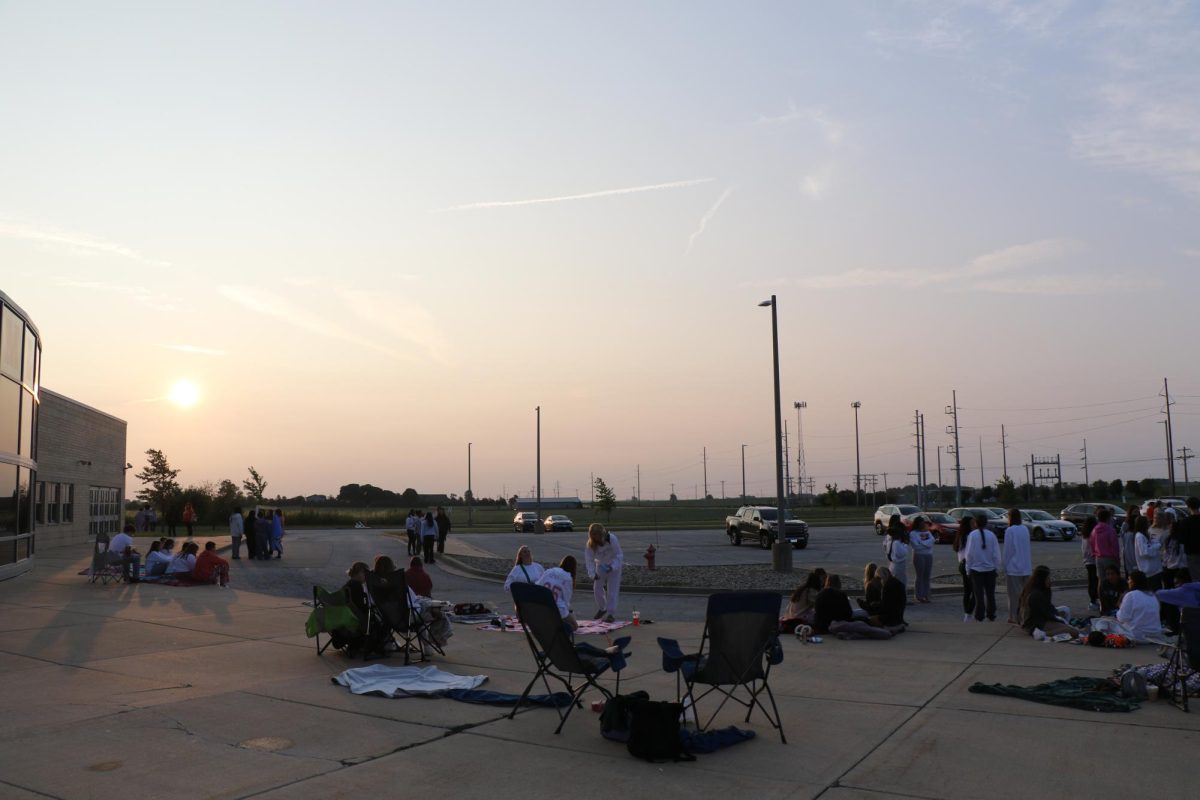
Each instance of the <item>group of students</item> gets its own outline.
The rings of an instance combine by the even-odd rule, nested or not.
[[[450,621],[432,599],[433,588],[432,579],[419,556],[412,556],[408,570],[400,570],[389,555],[377,555],[372,567],[363,562],[354,562],[347,571],[348,579],[344,586],[350,606],[361,623],[359,630],[352,633],[342,630],[333,632],[334,647],[345,648],[350,656],[382,655],[395,646],[390,629],[384,625],[370,626],[367,622],[372,609],[397,599],[397,593],[404,591],[408,607],[419,615],[431,640],[440,647],[453,635]]]
[[[1107,566],[1105,579],[1102,583],[1107,602],[1101,607],[1102,617],[1090,621],[1090,630],[1124,636],[1134,642],[1153,642],[1161,640],[1164,630],[1160,618],[1160,603],[1143,572],[1136,570],[1130,573],[1123,586],[1121,578],[1115,566]],[[1023,629],[1037,639],[1065,636],[1073,640],[1081,635],[1081,630],[1071,624],[1069,607],[1055,606],[1052,597],[1052,580],[1049,566],[1039,565],[1027,581],[1020,596],[1020,623]]]
[[[273,555],[278,559],[282,559],[282,540],[286,534],[282,509],[251,509],[243,516],[241,507],[235,507],[229,519],[229,528],[232,545],[232,559],[240,560],[241,541],[245,537],[246,543],[247,558],[266,560]]]
[[[583,555],[587,575],[593,580],[593,595],[597,608],[593,619],[614,622],[618,606],[623,555],[617,536],[598,523],[592,523],[588,529],[588,536]],[[514,583],[527,583],[547,587],[552,593],[560,615],[573,632],[579,627],[572,605],[574,588],[578,567],[577,559],[571,555],[564,556],[557,566],[546,568],[534,561],[530,547],[523,545],[518,549],[513,566],[505,580],[504,591],[510,591]]]
[[[423,553],[425,563],[435,563],[435,552],[444,554],[445,542],[451,528],[451,521],[444,508],[438,505],[436,512],[411,510],[406,518],[405,527],[408,544],[408,556],[417,556]]]
[[[874,563],[868,563],[864,570],[864,595],[857,600],[858,608],[853,608],[838,576],[818,567],[809,574],[805,582],[793,592],[780,622],[780,632],[791,633],[801,626],[807,626],[817,633],[830,633],[841,639],[890,639],[906,630],[904,613],[907,602],[905,586],[888,567],[880,568]]]
[[[151,542],[145,558],[145,578],[155,578],[165,576],[205,583],[215,583],[227,589],[230,577],[228,561],[217,555],[215,542],[207,541],[202,552],[196,542],[187,542],[176,552],[174,539],[163,537]],[[139,579],[141,557],[133,545],[132,535],[137,532],[133,525],[126,525],[122,533],[115,535],[110,542],[108,551],[114,563],[121,563],[125,580],[134,581]]]

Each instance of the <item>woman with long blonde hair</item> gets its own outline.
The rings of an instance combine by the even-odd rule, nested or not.
[[[592,523],[588,529],[588,538],[584,553],[584,560],[588,575],[593,581],[594,598],[598,609],[594,618],[599,619],[603,617],[606,622],[614,622],[618,604],[623,554],[616,536],[606,530],[604,526],[598,523]]]

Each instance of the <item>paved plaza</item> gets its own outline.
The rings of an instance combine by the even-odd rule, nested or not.
[[[324,798],[403,795],[463,798],[520,798],[562,796],[829,798],[1183,797],[1190,796],[1200,717],[1157,702],[1129,714],[1091,713],[966,692],[972,681],[1030,684],[1073,675],[1104,676],[1121,663],[1157,661],[1153,648],[1118,651],[1039,643],[1004,624],[963,624],[950,597],[910,611],[911,630],[889,642],[841,642],[807,645],[785,638],[785,659],[771,676],[789,738],[786,746],[757,715],[750,724],[759,738],[687,764],[650,764],[632,759],[621,745],[600,738],[595,713],[579,709],[558,737],[552,710],[530,709],[507,721],[506,710],[437,699],[394,700],[352,695],[328,679],[355,663],[331,651],[320,657],[302,631],[308,609],[301,600],[315,582],[336,586],[347,563],[383,552],[403,555],[404,543],[368,531],[299,533],[288,536],[284,562],[234,562],[233,588],[93,585],[77,574],[88,562],[87,547],[41,551],[33,573],[0,584],[0,797]],[[622,690],[645,689],[660,700],[674,695],[674,679],[662,672],[655,636],[679,637],[686,646],[699,640],[704,598],[630,594],[622,605],[643,608],[656,624],[627,630],[634,638]],[[518,693],[532,673],[524,638],[458,627],[438,667],[457,673],[489,676],[485,688]],[[436,595],[445,599],[503,601],[499,586],[432,567]],[[740,716],[729,710],[717,722],[744,726]],[[1081,592],[1066,590],[1059,599],[1078,605]]]

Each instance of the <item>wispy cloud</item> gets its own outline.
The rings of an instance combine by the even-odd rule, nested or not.
[[[127,246],[82,234],[42,225],[33,225],[8,218],[0,218],[0,238],[28,241],[65,249],[82,256],[109,255],[116,256],[154,267],[171,267],[169,262],[149,258]]]
[[[445,340],[442,334],[442,325],[427,307],[407,300],[395,293],[344,288],[335,290],[349,312],[359,321],[373,327],[393,341],[404,342],[414,347],[427,359],[444,365],[448,363]]]
[[[800,182],[800,189],[802,193],[813,199],[821,199],[828,190],[832,182],[834,167],[833,163],[827,163],[816,170],[801,177]]]
[[[1077,241],[1059,238],[1041,240],[1011,246],[980,255],[957,267],[939,269],[921,268],[893,269],[854,269],[841,272],[801,277],[796,284],[813,289],[845,289],[899,287],[916,288],[938,286],[968,290],[1006,291],[1005,286],[1026,284],[1031,292],[1047,293],[1057,279],[1073,280],[1072,275],[1023,277],[1009,283],[996,277],[1044,263],[1063,259],[1080,251],[1083,246]],[[1076,283],[1077,290],[1086,280]],[[1128,276],[1119,278],[1128,284]]]
[[[778,115],[761,115],[753,121],[757,125],[767,125],[799,121],[809,122],[818,127],[829,144],[836,145],[842,141],[844,134],[844,124],[822,109],[809,107],[802,108],[797,106],[793,100],[789,100],[788,109],[785,113]]]
[[[590,199],[688,187],[712,182],[716,179],[710,177],[655,184],[604,190],[575,194],[527,199],[477,202],[453,206],[439,211],[457,211],[479,209],[513,207],[556,203]]]
[[[190,310],[179,305],[176,300],[165,292],[153,290],[141,285],[129,285],[97,280],[83,280],[60,276],[53,279],[55,285],[64,288],[82,290],[88,292],[105,292],[122,295],[146,307],[162,312],[182,313]]]
[[[969,290],[1024,295],[1083,295],[1108,294],[1128,292],[1134,280],[1133,276],[1118,274],[1104,274],[1091,272],[1054,275],[1013,276],[981,281],[969,286]],[[1138,278],[1138,287],[1145,288],[1158,285],[1157,281]]]
[[[159,343],[158,347],[184,353],[216,357],[221,357],[226,355],[226,351],[200,346],[181,344],[165,344]]]
[[[718,210],[732,192],[732,187],[727,187],[716,201],[701,218],[696,229],[689,237],[685,254],[690,254],[691,251],[697,238],[702,235],[709,221],[714,217]]]
[[[912,49],[939,54],[959,55],[970,51],[974,45],[968,30],[954,22],[947,15],[939,15],[914,28],[896,28],[874,29],[867,31],[866,37],[877,44],[904,49]]]

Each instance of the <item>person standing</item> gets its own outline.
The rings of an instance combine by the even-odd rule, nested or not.
[[[258,509],[255,521],[254,526],[257,549],[257,557],[262,560],[268,560],[270,556],[270,540],[272,528],[272,524],[268,516],[268,512],[262,509]]]
[[[182,514],[182,520],[187,532],[187,536],[190,540],[193,536],[193,529],[196,518],[196,514],[193,506],[191,502],[187,502],[184,506]]]
[[[1095,516],[1089,515],[1085,520],[1080,531],[1080,539],[1083,561],[1087,576],[1087,587],[1091,610],[1099,610],[1098,593],[1098,575],[1095,558],[1092,547],[1091,536],[1097,524]]]
[[[599,523],[591,523],[588,529],[588,538],[584,553],[584,560],[588,575],[593,579],[594,598],[598,609],[594,616],[595,619],[604,618],[606,622],[613,622],[617,611],[623,560],[623,554],[617,537],[609,532]]]
[[[271,516],[271,550],[277,553],[277,559],[282,559],[282,539],[285,535],[284,522],[282,509],[277,508]]]
[[[451,521],[443,507],[438,506],[435,518],[435,522],[437,526],[437,545],[436,549],[439,554],[444,553],[446,539],[451,529]]]
[[[1167,519],[1167,514],[1160,510],[1155,516],[1154,525],[1148,525],[1145,518],[1139,519],[1135,536],[1135,548],[1137,556],[1138,569],[1144,574],[1148,591],[1156,591],[1162,588],[1162,539],[1170,533],[1170,529],[1161,527]]]
[[[1189,579],[1193,582],[1200,581],[1200,497],[1192,496],[1187,498],[1186,504],[1188,511],[1188,515],[1177,523],[1176,535],[1185,555]]]
[[[987,526],[987,517],[980,515],[975,518],[976,528],[967,536],[966,545],[965,565],[972,582],[972,588],[975,599],[974,619],[978,622],[982,622],[985,615],[989,621],[995,621],[995,589],[998,561],[1000,557],[999,545],[995,535]]]
[[[236,560],[240,560],[240,554],[241,542],[244,530],[242,512],[240,507],[235,507],[229,519],[229,527],[231,539],[232,559]],[[248,545],[248,555],[250,555],[250,549]]]
[[[1020,624],[1022,595],[1032,573],[1030,534],[1028,527],[1023,524],[1021,511],[1017,508],[1013,508],[1008,511],[1008,526],[1005,530],[1005,537],[1003,545],[1004,568],[1006,576],[1006,587],[1009,609],[1008,624]]]
[[[148,526],[147,523],[145,508],[139,508],[134,518],[134,523],[135,531],[139,533],[146,532]]]
[[[408,556],[414,556],[420,554],[421,546],[419,540],[419,518],[414,508],[410,510],[405,522],[405,527],[408,544]]]
[[[1095,570],[1098,575],[1103,575],[1108,565],[1119,566],[1120,551],[1119,544],[1119,538],[1115,529],[1110,524],[1112,513],[1108,506],[1100,506],[1097,510],[1097,524],[1092,531],[1091,540],[1092,551],[1095,558]]]
[[[1126,578],[1130,573],[1138,568],[1137,564],[1135,546],[1136,522],[1141,516],[1139,505],[1134,504],[1128,507],[1126,517],[1121,526],[1119,533],[1119,547],[1121,567]]]
[[[963,622],[968,622],[972,619],[975,603],[972,582],[965,565],[967,537],[974,528],[974,520],[973,516],[965,515],[960,521],[952,547],[956,554],[958,569],[962,583]]]
[[[253,560],[258,557],[258,547],[257,542],[255,521],[256,523],[255,508],[249,508],[243,520],[243,534],[246,540],[247,559]]]
[[[156,532],[158,519],[157,510],[153,507],[147,504],[146,511],[146,519],[148,526],[149,532],[153,533]]]
[[[912,551],[915,571],[915,578],[914,595],[918,603],[931,603],[931,583],[935,538],[929,529],[929,521],[923,516],[918,516],[914,521],[912,530],[909,538]]]
[[[884,550],[892,575],[907,587],[907,564],[910,552],[908,531],[904,527],[899,514],[894,514],[890,517],[884,544]]]
[[[435,563],[434,555],[438,532],[438,528],[434,516],[433,512],[427,511],[421,523],[420,531],[425,563],[430,564]]]

